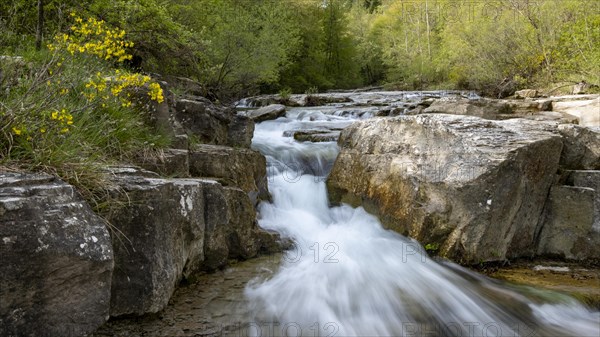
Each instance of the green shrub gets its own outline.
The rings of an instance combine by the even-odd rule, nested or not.
[[[292,92],[290,88],[289,87],[285,87],[279,91],[279,96],[280,96],[282,100],[287,101],[290,99]]]

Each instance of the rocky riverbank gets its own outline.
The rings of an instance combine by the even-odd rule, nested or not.
[[[257,227],[255,206],[258,201],[269,199],[264,155],[249,149],[255,122],[230,108],[216,105],[203,98],[194,96],[176,97],[169,93],[164,103],[147,108],[148,117],[157,129],[161,129],[175,139],[172,149],[167,149],[160,156],[140,157],[134,165],[106,167],[106,191],[113,197],[101,215],[95,214],[73,187],[50,175],[27,173],[0,173],[0,252],[3,262],[0,267],[0,331],[6,336],[80,336],[93,332],[109,318],[125,315],[143,315],[163,311],[181,280],[191,280],[202,272],[217,270],[236,260],[243,260],[279,250],[276,237]]]
[[[537,97],[537,91],[518,92],[519,99],[486,99],[469,92],[349,92],[309,95],[293,95],[284,99],[275,95],[244,99],[238,105],[253,106],[290,102],[294,106],[302,106],[302,112],[295,114],[293,107],[288,113],[303,121],[331,121],[348,116],[360,121],[344,129],[339,140],[341,150],[328,181],[331,200],[364,207],[381,218],[388,228],[417,239],[441,255],[468,264],[525,257],[548,256],[574,260],[598,261],[600,256],[595,248],[600,242],[599,187],[600,174],[600,95],[577,95],[554,97]],[[300,141],[332,141],[340,131],[325,127],[316,129],[312,128],[285,131],[288,136]],[[326,106],[310,108],[312,101],[327,102]]]
[[[263,336],[275,336],[274,329],[280,329],[281,325],[270,322],[265,322],[250,324],[252,313],[244,294],[245,285],[255,279],[263,279],[271,276],[278,270],[282,255],[276,254],[242,262],[210,274],[202,275],[192,282],[177,289],[167,307],[159,314],[140,317],[119,318],[111,320],[91,336],[96,337],[120,336],[125,337],[151,337],[174,336],[186,337],[201,336],[213,337],[222,336],[248,336],[260,329]],[[595,308],[600,308],[598,283],[600,276],[598,270],[577,264],[542,260],[540,261],[519,261],[510,266],[479,271],[491,277],[507,281],[504,285],[535,297],[545,294],[540,289],[553,290],[560,294],[573,296]]]
[[[430,251],[466,264],[530,257],[549,257],[597,264],[600,234],[600,130],[595,113],[600,108],[598,96],[531,98],[523,100],[488,100],[465,92],[365,92],[290,96],[285,100],[273,95],[243,100],[238,106],[264,106],[273,103],[288,104],[240,113],[196,96],[176,97],[170,93],[163,104],[148,108],[148,116],[156,128],[167,132],[176,140],[172,148],[155,157],[142,157],[130,165],[106,168],[107,189],[118,201],[101,216],[95,214],[71,186],[48,175],[0,173],[0,246],[4,264],[0,265],[0,328],[8,336],[77,336],[89,334],[111,317],[111,323],[96,333],[100,337],[119,330],[125,335],[216,334],[236,328],[226,321],[243,320],[244,309],[236,319],[224,315],[228,303],[244,304],[241,290],[246,282],[266,270],[274,270],[280,259],[244,264],[219,272],[230,263],[281,250],[277,237],[257,227],[255,205],[269,199],[265,157],[250,148],[255,122],[287,116],[298,120],[298,128],[283,134],[298,141],[327,142],[338,139],[341,152],[328,179],[330,200],[360,206],[379,216],[388,228],[417,239]],[[517,282],[532,277],[528,266],[491,275]],[[578,270],[568,275],[585,275],[586,283],[599,280],[596,268],[589,273]],[[311,173],[314,165],[309,158],[298,167]],[[597,294],[582,291],[594,306]],[[146,318],[118,320],[132,315]],[[182,281],[193,285],[178,289]],[[201,289],[199,298],[188,298]],[[190,317],[204,317],[191,323]]]

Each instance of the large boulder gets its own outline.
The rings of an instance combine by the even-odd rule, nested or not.
[[[270,105],[253,110],[247,112],[247,116],[255,122],[261,122],[267,120],[271,120],[276,119],[285,115],[286,109],[285,105],[277,104]]]
[[[107,218],[115,229],[112,234],[115,257],[115,271],[112,279],[111,316],[134,314],[156,313],[164,308],[182,277],[198,271],[203,260],[205,222],[204,221],[204,199],[203,188],[204,182],[191,179],[163,179],[124,174],[116,174],[114,179],[119,191],[126,193],[127,199],[120,204],[115,204],[107,213]]]
[[[112,281],[111,316],[136,315],[159,312],[166,306],[176,287],[182,279],[191,279],[199,271],[216,269],[225,266],[230,259],[246,259],[256,256],[259,251],[275,246],[275,236],[270,241],[257,226],[254,206],[246,192],[236,187],[225,187],[216,181],[204,178],[192,179],[165,179],[156,177],[150,172],[127,168],[113,168],[114,182],[119,188],[114,191],[125,192],[126,199],[107,211],[106,216],[114,228],[112,238],[115,254],[115,270]]]
[[[343,131],[339,143],[341,150],[327,182],[331,199],[335,202],[346,202],[357,205],[363,204],[368,211],[378,214],[386,227],[415,238],[424,244],[439,245],[441,254],[465,263],[477,263],[481,261],[503,260],[508,257],[529,256],[535,253],[534,241],[540,216],[550,188],[555,179],[562,147],[561,137],[556,133],[554,125],[526,120],[489,121],[473,117],[450,115],[418,115],[365,121],[354,124]]]
[[[267,185],[266,160],[264,156],[258,152],[253,150],[242,148],[236,148],[204,144],[197,144],[190,150],[190,174],[195,177],[207,177],[216,178],[224,185],[238,187],[245,191],[253,201],[266,200],[270,198]]]
[[[108,319],[109,311],[111,279],[113,268],[113,253],[109,233],[103,220],[95,214],[73,187],[48,175],[1,173],[0,178],[0,330],[2,336],[81,336],[91,333]]]

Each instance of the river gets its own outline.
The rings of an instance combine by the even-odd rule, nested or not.
[[[600,336],[600,312],[589,309],[572,298],[558,293],[504,283],[481,275],[448,261],[430,258],[418,242],[384,229],[378,219],[361,208],[355,208],[345,205],[333,207],[328,202],[325,179],[338,153],[336,142],[296,142],[290,135],[290,130],[339,129],[357,119],[371,117],[368,112],[339,113],[339,108],[290,108],[285,117],[257,124],[252,147],[267,156],[269,181],[272,202],[263,202],[259,207],[259,225],[292,241],[294,247],[283,254],[240,263],[218,273],[201,276],[195,283],[179,289],[168,308],[156,317],[113,321],[98,331],[97,336],[117,335],[124,336],[439,336]]]

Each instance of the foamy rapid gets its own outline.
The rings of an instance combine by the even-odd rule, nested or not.
[[[336,143],[300,143],[282,135],[285,130],[310,127],[310,123],[348,125],[348,119],[336,117],[312,122],[306,120],[307,111],[295,108],[287,117],[257,124],[252,146],[267,157],[269,169],[269,188],[273,197],[272,203],[261,203],[259,210],[260,227],[277,232],[294,243],[294,248],[287,252],[280,269],[269,279],[255,281],[247,286],[246,294],[254,308],[256,323],[247,335],[262,336],[594,336],[600,336],[600,313],[590,310],[569,297],[539,290],[535,296],[469,271],[453,263],[432,261],[418,242],[382,228],[380,221],[363,209],[348,206],[330,207],[327,199],[325,179],[338,152]],[[315,114],[315,109],[310,109],[307,114]]]

